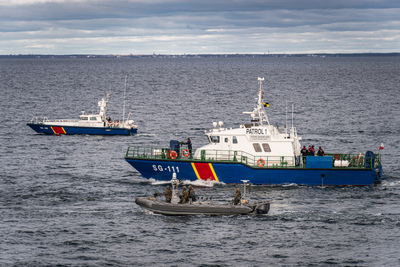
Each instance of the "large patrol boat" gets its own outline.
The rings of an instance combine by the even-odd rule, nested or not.
[[[179,173],[180,179],[193,181],[198,179],[209,180],[226,183],[240,183],[241,178],[250,180],[255,184],[288,184],[292,183],[304,185],[371,185],[379,183],[386,178],[382,168],[380,155],[369,151],[364,154],[326,154],[322,156],[301,156],[300,138],[294,125],[281,129],[270,124],[265,108],[268,104],[264,102],[264,91],[262,87],[263,78],[258,78],[259,86],[255,109],[251,112],[243,112],[251,116],[251,121],[235,129],[223,128],[223,122],[213,122],[214,128],[206,132],[209,144],[197,149],[193,156],[188,149],[182,149],[177,141],[170,141],[170,147],[144,147],[132,146],[128,147],[125,158],[143,177],[169,181],[171,173]]]
[[[106,111],[111,94],[107,94],[107,99],[102,98],[98,103],[99,113],[95,114],[87,114],[83,111],[79,118],[80,119],[60,119],[50,120],[45,116],[42,121],[36,117],[32,118],[31,122],[26,124],[38,133],[62,135],[82,134],[91,135],[131,135],[137,133],[138,127],[134,125],[134,121],[129,119],[129,114],[127,119],[120,120],[115,120],[107,119],[106,115]]]

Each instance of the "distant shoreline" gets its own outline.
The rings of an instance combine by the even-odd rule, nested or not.
[[[274,57],[272,58],[281,57],[370,57],[385,56],[383,57],[392,56],[400,56],[400,52],[395,52],[391,53],[325,53],[301,54],[239,54],[188,54],[178,55],[162,54],[140,55],[128,54],[130,55],[106,55],[84,54],[56,55],[27,54],[27,55],[22,54],[14,55],[13,54],[7,55],[0,55],[0,59],[25,58],[29,59],[50,58],[86,58],[90,59],[95,58],[245,58],[268,57]]]

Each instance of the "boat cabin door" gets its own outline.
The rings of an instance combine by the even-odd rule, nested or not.
[[[221,139],[222,145],[222,150],[227,151],[227,150],[231,150],[232,148],[232,137],[230,136],[229,136],[222,137],[222,141]]]

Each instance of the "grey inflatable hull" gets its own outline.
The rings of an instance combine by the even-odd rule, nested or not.
[[[182,215],[234,215],[257,214],[268,214],[270,207],[270,203],[265,201],[251,204],[237,205],[230,205],[202,203],[182,204],[175,204],[169,203],[162,201],[158,201],[153,198],[137,197],[135,201],[138,205],[144,209],[151,211],[155,213],[166,215],[173,215],[177,216]]]

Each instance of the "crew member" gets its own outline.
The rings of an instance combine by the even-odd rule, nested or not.
[[[241,193],[239,188],[237,188],[236,191],[235,198],[234,196],[233,203],[234,205],[238,205],[240,201],[241,197]]]
[[[309,146],[308,150],[308,154],[307,152],[308,156],[314,156],[315,154],[315,152],[311,146]]]
[[[190,185],[189,184],[189,188],[188,195],[190,204],[191,203],[197,200],[196,199],[196,198],[193,187]]]
[[[325,154],[323,149],[320,147],[319,148],[319,149],[317,153],[318,156],[323,156]]]
[[[307,152],[306,146],[302,146],[304,147],[301,149],[301,152],[303,160],[303,164],[306,164],[306,160]]]
[[[172,190],[171,190],[169,185],[168,184],[166,191],[164,195],[165,195],[166,201],[166,202],[170,203],[171,202],[172,194]]]
[[[186,186],[183,186],[182,197],[182,203],[185,204],[188,202],[189,195],[188,194],[187,189],[186,191]]]

